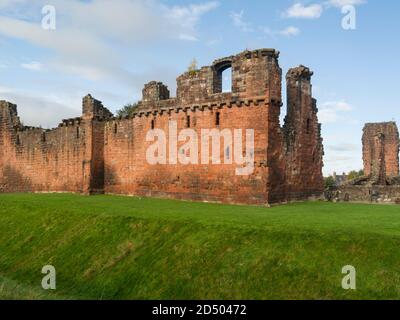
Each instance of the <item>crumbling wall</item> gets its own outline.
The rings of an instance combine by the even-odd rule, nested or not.
[[[284,151],[286,163],[286,176],[287,192],[289,197],[295,199],[299,199],[316,194],[322,193],[324,189],[322,171],[324,153],[321,135],[321,127],[318,122],[316,102],[312,95],[311,77],[313,74],[308,67],[300,66],[289,70],[286,77],[287,89],[287,116],[286,116],[283,130],[284,134]]]
[[[91,193],[92,188],[103,184],[101,177],[101,161],[98,156],[102,153],[103,142],[98,132],[104,125],[93,125],[94,118],[103,119],[108,117],[111,113],[101,106],[100,102],[95,100],[89,96],[84,98],[83,108],[84,116],[79,118],[63,120],[59,127],[51,130],[45,130],[40,128],[26,127],[22,125],[17,115],[16,106],[5,102],[1,102],[1,123],[2,162],[0,182],[1,192],[74,192]]]
[[[311,73],[308,68],[302,67],[291,69],[288,74],[288,112],[284,128],[280,126],[282,72],[278,62],[279,52],[270,48],[243,52],[237,55],[216,60],[211,66],[187,72],[177,78],[177,98],[171,98],[167,87],[160,82],[151,82],[145,85],[143,97],[134,113],[126,118],[115,118],[101,103],[89,95],[83,98],[82,117],[64,121],[58,128],[46,131],[39,128],[27,128],[20,125],[15,106],[1,102],[0,143],[4,154],[0,159],[1,176],[0,184],[2,192],[25,191],[64,191],[81,192],[86,194],[99,193],[128,194],[182,199],[236,203],[263,204],[292,200],[304,199],[322,193],[322,142],[317,116],[316,102],[311,95]],[[180,139],[176,145],[171,144],[171,137],[193,129],[198,143],[197,155],[198,163],[183,164],[179,159],[184,159],[181,148],[189,141]],[[164,132],[166,140],[166,163],[150,164],[147,153],[155,141],[150,141],[148,135]],[[212,139],[208,138],[208,147],[203,145],[203,130],[216,130],[221,136],[219,142],[219,162],[212,162]],[[232,67],[232,92],[222,93],[222,71]],[[241,146],[229,142],[229,134],[233,141],[235,130],[242,133]],[[255,157],[251,163],[237,164],[236,156],[244,158],[246,154]],[[248,147],[246,134],[249,129],[254,131],[254,147]],[[244,167],[251,167],[247,174],[237,172]],[[209,157],[203,160],[204,148],[209,149]]]
[[[363,136],[362,140],[363,144],[363,158],[365,175],[375,178],[379,184],[383,184],[387,176],[389,178],[399,176],[399,133],[395,122],[387,122],[385,123],[370,123],[366,124],[363,130]]]
[[[351,185],[347,185],[341,186],[335,190],[329,191],[330,200],[334,201],[355,202],[368,202],[390,204],[400,204],[400,185]]]
[[[366,124],[363,130],[363,156],[365,176],[349,181],[335,190],[327,192],[328,198],[338,201],[356,201],[386,203],[395,203],[400,204],[400,188],[399,165],[399,133],[395,122],[386,122],[384,123],[370,123]]]

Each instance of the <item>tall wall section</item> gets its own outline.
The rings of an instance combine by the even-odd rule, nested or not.
[[[312,91],[311,78],[313,74],[308,67],[300,66],[289,70],[286,77],[287,91],[287,114],[283,128],[284,136],[284,150],[286,166],[286,191],[288,199],[300,199],[320,194],[324,189],[322,170],[324,150],[321,135],[321,126],[318,122],[316,101],[312,96]]]

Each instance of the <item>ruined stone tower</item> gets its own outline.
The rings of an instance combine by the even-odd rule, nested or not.
[[[323,149],[320,124],[318,123],[316,101],[312,96],[311,76],[314,74],[306,67],[300,66],[289,70],[286,77],[287,91],[287,114],[284,126],[285,146],[285,150],[287,157],[287,176],[290,192],[303,192],[307,193],[308,186],[313,186],[323,179],[320,168],[322,167]]]
[[[282,100],[281,88],[282,72],[278,62],[279,52],[273,49],[259,49],[216,60],[212,65],[189,71],[178,77],[176,97],[171,97],[168,88],[161,82],[153,81],[145,85],[142,100],[133,114],[125,118],[115,118],[101,103],[89,95],[84,98],[82,117],[65,120],[57,128],[50,130],[22,126],[17,115],[16,106],[6,102],[0,102],[0,144],[3,152],[0,156],[0,190],[4,192],[25,191],[62,191],[91,193],[129,194],[170,198],[233,203],[263,204],[304,199],[321,195],[323,191],[322,164],[323,148],[317,116],[316,101],[312,98],[311,81],[312,72],[304,66],[290,69],[287,75],[287,114],[283,129],[279,122]],[[179,158],[184,141],[178,141],[175,145],[170,142],[174,132],[191,131],[200,134],[205,130],[218,132],[221,138],[217,145],[224,161],[220,162],[192,163],[184,164],[173,161],[150,163],[145,155],[149,147],[148,132],[164,132],[169,142],[165,149],[166,154]],[[237,175],[239,165],[225,160],[236,156],[243,157],[228,140],[230,132],[246,132],[250,130],[254,133],[254,146],[242,154],[251,154],[253,171],[248,175]],[[232,73],[231,92],[222,92],[222,73],[231,67]],[[215,141],[210,138],[209,148],[213,149]],[[247,138],[239,142],[244,145]]]
[[[348,182],[339,188],[337,198],[348,201],[371,201],[391,203],[400,203],[400,188],[399,165],[399,133],[395,122],[386,122],[382,123],[369,123],[364,126],[362,139],[363,147],[364,176]]]
[[[387,177],[390,178],[399,176],[399,133],[395,122],[387,122],[385,123],[370,123],[365,125],[363,132],[363,153],[364,171],[367,176],[371,176],[378,184],[384,184]]]

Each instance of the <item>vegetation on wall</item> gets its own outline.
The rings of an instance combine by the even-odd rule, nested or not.
[[[116,113],[118,117],[125,117],[130,116],[135,112],[138,107],[138,103],[128,103],[130,104],[126,104],[123,108],[119,109]]]

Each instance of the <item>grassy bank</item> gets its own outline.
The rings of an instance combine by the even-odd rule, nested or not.
[[[0,299],[244,299],[400,299],[400,207],[356,204],[307,203],[268,208],[209,204],[109,196],[88,197],[65,194],[43,195],[20,194],[16,195],[0,195]],[[341,268],[347,264],[357,268],[357,291],[346,291],[341,288]],[[48,292],[41,289],[42,267],[48,264],[54,265],[57,271],[57,290]]]

